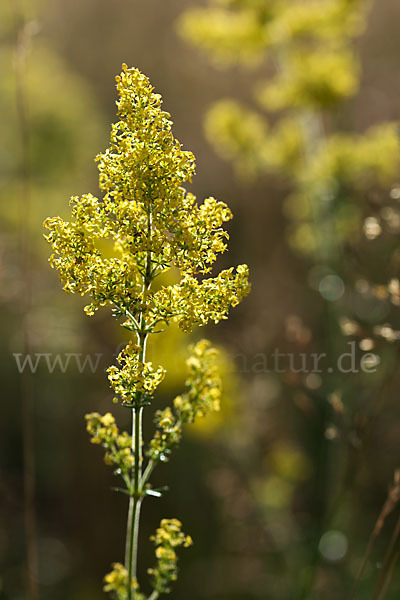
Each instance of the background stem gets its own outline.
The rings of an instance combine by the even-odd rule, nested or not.
[[[16,100],[17,117],[21,143],[21,174],[22,190],[20,208],[20,251],[21,275],[23,282],[23,291],[20,297],[20,304],[23,344],[23,352],[25,356],[29,356],[31,352],[31,340],[29,318],[32,301],[31,255],[29,245],[30,234],[31,196],[30,135],[26,86],[26,56],[29,49],[34,31],[33,22],[24,22],[20,27],[17,21],[17,13],[15,13],[16,27],[16,39],[14,60],[15,70]],[[24,505],[24,517],[26,548],[26,576],[27,596],[28,600],[38,600],[38,584],[37,531],[35,505],[35,457],[34,434],[34,389],[32,372],[25,368],[21,374],[21,407],[23,459]]]

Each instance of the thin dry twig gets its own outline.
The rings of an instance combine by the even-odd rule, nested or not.
[[[384,600],[385,597],[388,590],[394,574],[395,568],[400,558],[400,548],[399,548],[393,558],[390,567],[383,585],[378,600]]]
[[[373,600],[378,600],[378,595],[381,590],[387,576],[388,569],[390,568],[392,554],[400,535],[400,517],[399,517],[395,528],[388,548],[385,557],[384,562],[379,579],[375,587],[373,596]]]
[[[400,500],[400,469],[397,469],[394,474],[394,481],[388,492],[387,498],[378,517],[370,537],[368,543],[361,565],[357,574],[356,581],[349,600],[354,600],[358,590],[362,576],[376,540],[381,532],[387,517],[391,514],[398,504]],[[399,518],[386,556],[384,566],[389,552],[389,561],[392,550],[400,533],[400,518]],[[376,600],[376,590],[375,590],[373,600]],[[382,576],[384,572],[383,568],[381,575]]]

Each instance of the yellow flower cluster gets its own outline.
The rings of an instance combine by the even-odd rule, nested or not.
[[[110,257],[102,256],[100,249],[100,242],[109,237],[107,211],[106,205],[89,193],[80,198],[73,197],[70,203],[72,207],[72,222],[66,222],[59,217],[46,219],[45,226],[49,231],[46,239],[52,245],[53,253],[50,258],[50,265],[57,269],[65,291],[73,293],[92,296],[93,302],[84,309],[91,316],[99,306],[112,303],[116,305],[125,304],[127,297],[132,298],[138,297],[141,291],[140,276],[134,257],[127,253],[121,256]]]
[[[321,183],[326,181],[330,178],[339,184],[361,190],[366,189],[375,183],[384,186],[394,175],[398,171],[399,163],[399,139],[395,125],[391,123],[372,127],[362,135],[340,134],[332,135],[315,155],[310,163],[309,169],[303,176],[302,180],[304,187],[309,189],[313,186],[321,187]]]
[[[206,135],[223,157],[233,162],[241,175],[255,174],[264,168],[263,155],[267,137],[268,127],[264,118],[256,112],[245,109],[237,102],[233,100],[223,100],[215,103],[207,113],[205,125]]]
[[[320,48],[318,52],[311,52],[304,50],[297,50],[290,59],[290,66],[284,74],[280,73],[270,82],[263,85],[258,94],[258,99],[261,105],[272,111],[296,107],[314,108],[335,106],[341,100],[354,94],[358,87],[358,65],[352,52],[345,50],[338,51],[334,49],[322,50]]]
[[[200,282],[197,278],[189,274],[183,277],[180,283],[171,286],[163,287],[152,297],[152,313],[167,322],[174,317],[183,331],[189,332],[197,325],[205,325],[210,319],[217,324],[221,319],[226,319],[229,308],[238,305],[249,292],[250,288],[248,281],[248,265],[239,265],[235,273],[233,267],[222,271],[217,277],[204,279]]]
[[[182,525],[180,521],[176,519],[163,519],[155,535],[151,538],[154,542],[156,548],[155,552],[157,560],[157,566],[147,570],[152,577],[154,590],[160,594],[170,592],[169,584],[177,579],[177,559],[176,548],[180,546],[187,547],[193,544],[190,536],[186,536],[181,530]]]
[[[195,345],[191,347],[191,355],[187,361],[189,375],[186,381],[187,392],[184,394],[175,398],[174,403],[174,407],[179,414],[180,418],[183,423],[191,423],[198,417],[204,417],[209,411],[218,411],[220,407],[220,402],[222,390],[222,384],[219,372],[216,363],[217,350],[211,346],[210,342],[206,340],[202,340]]]
[[[107,369],[108,377],[112,388],[117,395],[114,399],[115,403],[120,398],[125,406],[139,406],[148,402],[163,379],[165,375],[165,369],[161,366],[154,368],[152,362],[144,362],[140,360],[141,348],[132,342],[129,342],[119,355],[117,359],[120,367],[112,366]]]
[[[312,103],[321,101],[329,105],[333,100],[348,97],[356,86],[357,65],[353,57],[347,52],[348,40],[361,33],[365,24],[363,0],[273,0],[269,2],[254,0],[210,0],[208,7],[192,9],[185,13],[180,21],[180,29],[183,35],[210,55],[211,59],[219,64],[241,63],[247,65],[259,62],[269,54],[285,53],[285,60],[289,61],[291,74],[290,88],[283,91],[288,84],[284,74],[278,72],[274,85],[275,93],[280,92],[280,104],[289,102],[291,98],[303,98]],[[331,78],[324,70],[329,65],[336,70]],[[321,76],[325,85],[317,85]]]
[[[208,8],[190,10],[184,14],[180,24],[183,35],[218,59],[225,54],[234,61],[249,53],[254,56],[254,44],[235,45],[236,34],[229,26],[230,19],[252,20],[257,23],[258,33],[253,33],[253,41],[256,45],[258,59],[271,57],[276,72],[275,76],[256,85],[255,98],[261,107],[271,111],[290,110],[294,115],[279,120],[275,127],[269,127],[264,117],[230,100],[219,101],[210,111],[206,120],[206,134],[219,153],[233,162],[240,175],[279,169],[293,176],[304,171],[304,157],[307,153],[308,142],[303,132],[301,113],[313,110],[325,110],[333,108],[342,100],[352,96],[358,88],[359,66],[351,47],[352,39],[361,33],[365,25],[366,0],[276,0],[268,3],[248,0],[223,0],[210,0]]]
[[[100,188],[106,191],[107,201],[113,200],[116,204],[113,213],[121,218],[125,217],[126,221],[115,221],[114,230],[117,236],[121,234],[121,228],[129,234],[135,234],[145,246],[147,239],[146,220],[134,219],[136,227],[132,232],[129,211],[124,211],[124,206],[120,207],[121,200],[133,200],[136,217],[145,216],[141,210],[140,204],[147,206],[154,202],[159,210],[176,207],[180,199],[181,193],[180,185],[191,178],[195,170],[195,161],[192,152],[182,151],[179,142],[174,139],[171,129],[170,115],[161,109],[162,100],[160,95],[155,93],[148,79],[137,69],[129,69],[123,64],[123,72],[116,78],[119,97],[117,104],[120,121],[112,126],[110,147],[98,157],[100,176]]]
[[[364,0],[307,0],[293,0],[289,2],[285,1],[275,2],[276,9],[275,18],[271,26],[271,38],[275,44],[283,44],[288,42],[301,41],[305,42],[311,38],[319,41],[336,43],[349,37],[355,36],[362,32],[364,25],[363,13],[360,9]]]
[[[104,577],[104,585],[103,590],[106,592],[110,592],[119,600],[127,600],[128,596],[127,587],[128,589],[128,572],[122,564],[118,563],[113,563],[112,567],[113,567],[112,571]],[[139,592],[137,580],[133,577],[131,584],[131,596],[132,600],[144,600],[145,596]]]
[[[222,100],[214,104],[208,112],[205,123],[206,135],[217,149],[221,156],[233,162],[240,176],[253,176],[267,169],[289,171],[292,176],[302,163],[304,147],[304,138],[302,130],[297,120],[290,117],[280,119],[274,128],[269,128],[265,119],[257,112],[246,109],[234,100]]]
[[[131,472],[134,465],[134,457],[132,451],[132,437],[126,432],[120,433],[115,423],[115,419],[111,413],[107,413],[103,416],[96,412],[85,415],[87,426],[87,430],[91,437],[92,444],[101,444],[105,449],[105,463],[111,466],[115,466],[119,474],[123,476]]]
[[[181,26],[186,36],[195,41],[206,51],[210,54],[212,59],[218,64],[224,65],[234,62],[251,65],[259,62],[262,52],[270,45],[269,31],[259,20],[258,15],[248,10],[230,11],[223,8],[210,6],[206,9],[193,9],[182,18]]]
[[[175,319],[187,330],[210,319],[218,321],[248,292],[247,273],[242,266],[235,277],[231,269],[219,278],[200,281],[195,276],[209,272],[218,254],[225,251],[228,235],[221,226],[232,217],[229,207],[211,197],[199,205],[194,197],[180,185],[191,178],[196,167],[193,154],[183,150],[172,134],[169,114],[161,109],[161,97],[155,93],[147,78],[136,69],[128,69],[125,64],[121,75],[117,77],[119,121],[112,126],[110,147],[97,157],[99,168],[99,186],[106,193],[101,200],[89,194],[72,199],[72,219],[69,223],[59,217],[46,219],[45,226],[48,230],[47,240],[54,250],[49,262],[58,271],[66,291],[91,296],[92,301],[85,309],[91,315],[99,306],[112,305],[123,314],[129,315],[128,325],[135,330],[133,318],[140,314],[152,320]],[[178,267],[183,275],[179,288],[158,293],[149,289],[153,278],[171,267]],[[170,297],[168,311],[163,304],[165,294]],[[181,312],[189,306],[186,319],[181,319]],[[194,289],[197,299],[191,303],[189,297]],[[210,304],[215,308],[211,311],[207,310]]]
[[[210,341],[202,340],[190,348],[191,354],[187,362],[189,373],[186,383],[187,391],[174,399],[173,408],[167,407],[161,411],[157,411],[155,420],[157,428],[154,436],[150,443],[148,454],[153,461],[167,461],[173,446],[180,442],[183,424],[194,422],[196,418],[205,416],[210,412],[219,410],[222,391],[222,382],[216,364],[217,350],[211,346]]]
[[[351,239],[359,228],[358,194],[373,186],[390,186],[398,172],[400,156],[396,124],[390,123],[369,129],[363,135],[335,134],[332,130],[333,119],[326,118],[328,112],[336,109],[339,103],[355,95],[358,89],[360,74],[359,62],[353,50],[353,41],[364,31],[369,4],[368,0],[272,0],[267,3],[261,0],[209,0],[207,7],[187,10],[180,22],[182,34],[221,63],[246,62],[248,58],[269,60],[272,75],[255,85],[254,96],[260,107],[270,113],[279,113],[271,125],[265,115],[229,99],[219,101],[209,111],[205,125],[207,137],[219,154],[232,162],[240,176],[252,176],[269,171],[278,172],[292,181],[293,193],[286,204],[286,214],[294,221],[289,228],[289,241],[304,252],[329,255],[329,246]],[[230,22],[239,23],[246,32],[240,47],[235,43],[238,37],[237,29],[230,29]]]

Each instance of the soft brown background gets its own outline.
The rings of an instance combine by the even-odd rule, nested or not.
[[[172,593],[173,599],[216,600],[338,599],[346,596],[395,469],[399,464],[400,414],[396,373],[385,389],[383,405],[360,452],[361,457],[328,521],[324,507],[341,486],[348,463],[340,443],[328,442],[324,436],[326,421],[312,398],[296,395],[296,386],[273,373],[254,373],[254,355],[290,345],[290,316],[296,313],[324,349],[323,301],[307,284],[308,263],[287,246],[282,206],[286,183],[266,177],[255,182],[236,181],[231,167],[216,156],[205,140],[201,123],[209,104],[225,95],[251,101],[250,87],[256,74],[217,70],[176,35],[176,19],[194,1],[74,0],[37,3],[5,3],[1,11],[1,71],[0,212],[1,393],[0,448],[0,599],[24,599],[24,552],[21,379],[12,353],[23,352],[21,305],[24,287],[20,261],[20,220],[28,217],[21,180],[21,150],[12,55],[16,31],[21,27],[20,13],[39,22],[26,63],[27,111],[31,134],[32,192],[27,238],[31,261],[32,299],[28,328],[34,352],[102,353],[101,368],[93,375],[69,368],[65,374],[40,367],[31,379],[34,396],[34,438],[40,599],[93,600],[102,596],[101,579],[113,561],[122,559],[126,501],[110,491],[114,478],[102,462],[100,450],[89,445],[82,420],[86,412],[112,407],[104,370],[110,364],[121,337],[106,310],[90,320],[81,312],[81,300],[63,295],[57,279],[46,263],[48,250],[42,238],[41,222],[46,215],[65,214],[69,196],[96,190],[96,171],[92,158],[107,145],[109,125],[114,118],[114,78],[123,63],[141,68],[164,98],[165,108],[173,115],[175,136],[197,156],[197,174],[191,187],[199,198],[213,195],[229,204],[235,217],[230,227],[230,251],[222,264],[249,263],[253,292],[228,321],[205,332],[234,355],[240,381],[235,384],[234,416],[205,433],[189,433],[184,444],[155,479],[171,489],[161,501],[149,500],[144,508],[140,560],[142,579],[153,558],[146,540],[162,516],[178,516],[196,544],[181,557],[181,576]],[[367,32],[359,42],[363,68],[362,88],[356,99],[342,108],[345,128],[361,131],[373,123],[400,117],[400,5],[396,0],[374,1]],[[330,530],[341,530],[350,545],[345,559],[331,564],[315,551],[317,537]],[[367,569],[367,579],[359,598],[370,598],[378,561],[382,559],[394,522],[392,517]],[[382,272],[380,257],[372,255],[371,271]],[[387,598],[398,598],[399,578]],[[180,389],[177,375],[167,393]],[[249,369],[242,373],[243,355],[247,357]],[[306,592],[298,581],[311,580]]]

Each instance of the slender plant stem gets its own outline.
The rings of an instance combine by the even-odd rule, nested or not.
[[[128,531],[129,543],[128,570],[128,598],[131,600],[132,590],[132,578],[136,578],[137,556],[138,531],[140,511],[140,503],[136,494],[135,496],[131,496],[131,501],[133,504],[131,514],[130,527]]]
[[[130,495],[129,500],[129,504],[127,522],[126,532],[127,532],[126,538],[125,551],[125,569],[129,570],[130,559],[131,539],[129,534],[131,531],[133,524],[133,518],[134,500],[132,495]]]
[[[159,598],[159,594],[155,589],[149,597],[148,600],[157,600],[158,596]]]
[[[393,577],[395,569],[400,558],[400,547],[392,559],[392,560],[390,568],[388,572],[384,583],[380,594],[378,598],[378,600],[384,600],[389,589],[389,587]]]
[[[143,460],[142,451],[142,428],[143,406],[134,406],[132,409],[132,451],[134,456],[133,479],[130,491],[130,497],[128,513],[125,554],[126,567],[128,572],[128,600],[132,600],[132,579],[136,579],[137,573],[138,537],[139,533],[140,513],[143,497],[142,464]],[[139,322],[139,328],[137,332],[138,344],[140,348],[139,363],[144,363],[146,358],[146,344],[149,333],[147,327],[145,316],[145,309],[141,310]],[[145,271],[143,275],[143,286],[142,291],[143,303],[146,304],[146,293],[149,289],[154,276],[151,265],[152,255],[150,248],[146,253],[146,258]],[[149,246],[151,248],[151,238],[152,222],[151,205],[150,203],[147,215],[147,227]],[[151,471],[146,470],[146,478],[150,475]]]
[[[143,474],[141,482],[141,486],[142,490],[143,488],[147,482],[153,471],[156,465],[154,461],[150,459]]]
[[[350,600],[355,600],[356,595],[359,588],[360,582],[372,550],[377,538],[381,532],[387,517],[396,507],[400,499],[400,471],[396,469],[394,477],[394,484],[389,490],[387,498],[381,510],[369,539],[367,547],[360,567],[356,579],[351,595]],[[400,531],[400,517],[397,522],[387,554],[385,558],[385,566],[389,557],[398,538]]]
[[[355,600],[361,581],[363,575],[369,558],[375,542],[377,537],[377,533],[374,529],[369,539],[367,547],[360,567],[358,571],[355,583],[351,593],[350,600]]]
[[[132,543],[132,567],[133,571],[132,576],[136,578],[138,549],[138,538],[139,530],[140,514],[142,502],[143,498],[138,498],[136,505],[135,518],[133,532],[134,533]]]
[[[126,550],[126,566],[128,573],[128,600],[132,600],[132,579],[137,577],[137,562],[138,540],[140,512],[142,500],[140,485],[141,480],[142,446],[142,417],[143,407],[134,407],[132,410],[132,441],[134,456],[134,463],[133,486],[130,497],[128,514]]]
[[[138,461],[137,467],[135,469],[135,474],[134,489],[136,493],[140,491],[140,484],[142,469],[142,423],[143,407],[138,408],[140,409],[135,409],[135,438],[134,442],[135,448],[135,457],[137,457]]]
[[[21,318],[23,337],[24,354],[29,356],[31,349],[29,318],[32,298],[31,257],[29,247],[29,231],[31,208],[31,178],[29,152],[30,144],[30,136],[26,87],[26,57],[34,31],[31,22],[23,24],[16,32],[15,57],[16,106],[21,142],[21,175],[22,189],[20,223],[20,245],[21,269],[24,287],[24,291],[21,297]],[[35,456],[33,418],[34,410],[34,394],[32,373],[25,368],[21,375],[21,399],[23,454],[24,502],[24,517],[26,541],[26,564],[27,600],[37,600],[38,596],[37,576],[38,566],[36,537],[35,488]]]

